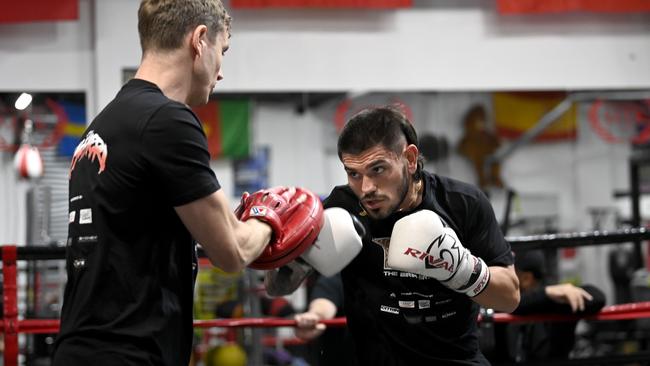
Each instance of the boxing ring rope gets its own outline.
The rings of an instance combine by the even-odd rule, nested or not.
[[[513,249],[547,249],[551,248],[572,247],[600,245],[646,240],[650,239],[650,228],[642,227],[637,228],[621,229],[609,231],[575,232],[567,233],[547,234],[510,237],[505,238],[511,245]]]
[[[590,315],[516,315],[497,313],[492,316],[479,316],[477,320],[481,322],[506,323],[555,322],[585,320],[603,321],[636,319],[641,318],[650,318],[650,301],[613,305],[604,307],[600,312]],[[248,327],[259,328],[296,327],[296,321],[291,319],[267,317],[254,318],[217,319],[207,320],[194,320],[194,327],[199,328],[237,328]],[[45,333],[56,333],[59,329],[59,321],[51,319],[27,319],[16,321],[17,328],[20,333],[40,334]],[[343,327],[347,325],[346,317],[340,317],[320,322],[330,327]],[[0,319],[0,327],[4,327],[4,321]]]
[[[19,350],[18,333],[37,334],[46,334],[57,333],[59,329],[59,319],[18,319],[17,288],[17,260],[59,260],[65,258],[65,247],[32,246],[18,247],[14,245],[3,245],[0,253],[2,257],[3,289],[3,317],[0,321],[0,327],[3,331],[5,348],[3,357],[5,366],[17,366]],[[555,248],[610,244],[637,241],[650,239],[650,229],[643,227],[608,231],[581,232],[512,237],[506,238],[514,249]],[[508,323],[574,321],[581,320],[608,321],[650,318],[650,301],[608,306],[602,309],[599,313],[590,315],[529,315],[521,316],[499,313],[488,316],[479,316],[478,322]],[[241,318],[234,319],[194,320],[194,326],[198,328],[224,328],[257,327],[267,328],[282,327],[296,327],[295,320],[280,318]],[[326,325],[332,327],[345,327],[347,323],[345,317],[322,321]],[[272,344],[268,339],[262,342]]]

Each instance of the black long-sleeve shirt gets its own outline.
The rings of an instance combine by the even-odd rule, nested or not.
[[[546,322],[500,325],[495,327],[496,348],[493,356],[489,357],[492,362],[509,361],[527,362],[567,358],[575,343],[575,333],[576,321],[567,321],[563,322]],[[574,314],[569,304],[557,303],[547,296],[545,292],[545,286],[540,286],[533,290],[522,293],[519,306],[512,314],[516,315],[549,314]],[[592,300],[585,300],[585,308],[574,313],[585,315],[597,313],[605,306],[605,296],[602,291],[591,285],[580,286],[592,296]]]
[[[518,307],[512,314],[518,315],[541,314],[573,314],[570,304],[557,303],[547,296],[545,290],[545,286],[540,286],[535,289],[521,294],[520,302]],[[593,300],[586,300],[584,310],[577,311],[576,314],[594,314],[601,310],[605,304],[605,295],[596,287],[590,285],[580,286],[592,296]]]

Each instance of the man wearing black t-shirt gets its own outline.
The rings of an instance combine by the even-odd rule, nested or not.
[[[342,272],[346,314],[360,365],[465,365],[490,364],[479,350],[476,321],[480,305],[508,312],[515,309],[519,301],[518,281],[514,271],[510,246],[503,238],[491,207],[483,193],[472,185],[423,171],[415,130],[403,114],[392,108],[375,108],[360,112],[347,123],[338,139],[338,152],[348,176],[348,185],[335,187],[324,203],[324,207],[341,207],[359,218],[367,230],[361,252]]]
[[[309,341],[316,339],[312,346],[318,361],[317,365],[324,366],[328,365],[347,366],[357,366],[354,345],[347,329],[338,327],[327,328],[322,324],[315,324],[322,320],[345,316],[344,305],[344,293],[340,273],[327,277],[320,274],[309,291],[309,302],[307,311],[294,315],[297,325],[295,331],[298,338]]]
[[[71,163],[69,189],[69,229],[67,245],[67,281],[60,327],[52,363],[57,366],[148,365],[180,366],[188,364],[191,352],[193,287],[197,270],[196,241],[200,243],[212,263],[227,271],[239,271],[258,257],[271,238],[271,226],[258,220],[238,221],[210,166],[206,138],[199,121],[187,105],[205,104],[216,82],[223,78],[220,69],[223,56],[228,48],[230,19],[220,0],[143,0],[140,6],[138,27],[143,54],[142,61],[134,79],[125,84],[113,100],[90,124],[75,152]]]

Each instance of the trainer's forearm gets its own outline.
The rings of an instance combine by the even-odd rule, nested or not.
[[[236,229],[237,247],[242,266],[246,266],[255,260],[262,252],[271,239],[272,231],[270,226],[256,219],[250,219],[244,222],[240,222]]]
[[[511,312],[516,309],[520,301],[519,282],[514,270],[514,266],[505,267],[494,266],[489,267],[490,273],[490,280],[488,286],[478,295],[472,299],[485,308],[491,308],[498,311],[507,312]]]

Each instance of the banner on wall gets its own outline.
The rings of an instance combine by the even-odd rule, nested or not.
[[[244,158],[248,156],[250,152],[250,111],[251,103],[247,100],[213,100],[204,105],[192,108],[201,121],[208,140],[208,148],[212,159],[227,158]]]
[[[27,1],[21,0],[0,0],[0,23],[11,23],[41,21],[53,21],[76,20],[79,18],[79,0],[31,0]]]
[[[610,13],[633,12],[646,12],[650,11],[650,1],[646,0],[497,0],[497,6],[500,14],[552,13],[573,12],[595,12]]]
[[[235,196],[240,196],[245,192],[252,193],[269,186],[270,146],[263,146],[256,149],[252,156],[245,159],[238,159],[233,162],[234,178],[234,183],[235,187],[234,192]]]
[[[561,92],[498,92],[492,94],[494,120],[496,131],[500,137],[508,139],[515,139],[537,124],[542,117],[559,103],[565,99],[567,93]],[[577,134],[576,107],[574,103],[571,108],[553,123],[537,137],[536,141],[574,140]]]
[[[373,8],[378,9],[407,8],[412,6],[412,0],[231,0],[231,7],[234,8],[364,8],[369,9]]]
[[[77,146],[85,130],[87,124],[86,117],[86,110],[85,105],[64,101],[56,101],[49,99],[45,102],[56,115],[62,130],[60,139],[57,145],[57,151],[60,156],[72,157]]]

